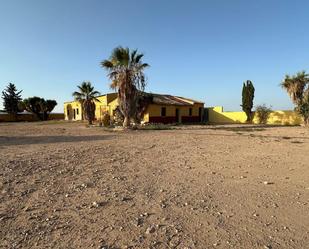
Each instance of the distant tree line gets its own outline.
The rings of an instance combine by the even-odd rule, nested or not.
[[[14,120],[17,120],[17,116],[19,112],[27,111],[34,114],[39,120],[48,120],[49,115],[53,110],[58,103],[54,100],[45,100],[44,98],[36,97],[36,96],[23,99],[21,95],[22,91],[18,91],[15,85],[10,82],[7,87],[2,91],[2,95],[4,110],[6,112],[14,117]]]

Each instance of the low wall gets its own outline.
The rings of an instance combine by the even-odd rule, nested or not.
[[[219,106],[215,107],[206,108],[208,111],[208,120],[210,123],[217,124],[222,124],[245,123],[247,118],[245,112],[224,112],[222,106]],[[279,111],[274,111],[271,113],[269,118],[267,124],[290,125],[299,125],[303,123],[303,120],[300,115],[293,111],[289,110],[277,110]],[[254,123],[258,123],[257,117],[255,116],[253,120]]]
[[[18,121],[16,122],[23,121],[29,121],[27,122],[39,121],[39,119],[34,115],[30,113],[25,113],[27,114],[22,113],[17,115],[17,120],[15,120],[13,116],[5,113],[6,114],[0,114],[0,122],[13,122]],[[49,116],[48,120],[63,120],[64,118],[64,114],[60,113],[51,113]]]

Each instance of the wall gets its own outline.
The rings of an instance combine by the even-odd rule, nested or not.
[[[200,121],[199,114],[199,108],[203,108],[203,104],[197,104],[185,106],[168,105],[164,105],[150,104],[147,109],[143,120],[144,122],[157,123],[163,123],[188,122],[186,123],[193,122],[198,122]],[[166,108],[166,113],[165,117],[161,117],[161,110],[162,106]],[[176,109],[180,110],[179,111],[179,120],[176,120]],[[192,114],[190,117],[189,113],[189,109],[192,108]],[[202,114],[203,116],[203,111]]]
[[[216,106],[218,107],[213,107],[205,108],[208,110],[209,120],[208,118],[209,123],[218,124],[224,124],[241,123],[245,123],[247,118],[245,112],[224,112],[222,106]],[[268,120],[268,124],[293,125],[298,125],[302,123],[302,119],[296,112],[288,110],[284,111],[278,111],[273,111],[270,115],[270,116]],[[258,120],[255,116],[253,122],[258,124]]]
[[[8,114],[0,114],[0,122],[7,122],[24,121],[32,122],[35,121],[39,121],[39,120],[35,115],[28,113],[30,114],[18,114],[17,116],[17,120],[14,120],[14,118],[12,115]],[[60,113],[51,113],[49,116],[48,120],[63,120],[64,118],[64,114]]]
[[[112,94],[108,94],[101,96],[98,97],[99,102],[98,100],[95,104],[96,105],[95,114],[95,118],[99,121],[102,117],[104,112],[108,111],[110,115],[112,115],[112,111],[116,108],[115,103],[119,103],[117,101],[117,93],[110,93]],[[73,101],[69,102],[65,102],[64,104],[64,108],[65,120],[81,120],[83,119],[82,108],[80,102],[76,101]],[[75,111],[75,119],[74,116],[74,109]],[[77,108],[78,110],[78,115],[77,112]]]
[[[202,117],[199,117],[199,108],[203,108],[200,110],[202,111],[201,115],[203,115],[203,111],[204,105],[200,103],[195,103],[192,105],[183,106],[169,105],[164,105],[150,104],[147,109],[144,115],[143,122],[168,123],[184,122],[182,123],[200,122]],[[113,93],[98,97],[99,101],[100,102],[96,102],[96,106],[95,115],[97,121],[103,118],[103,113],[108,112],[112,118],[113,112],[118,105],[117,93]],[[64,108],[65,120],[82,120],[82,111],[81,104],[77,101],[73,101],[64,103]],[[166,108],[166,116],[164,117],[161,116],[161,110],[162,106]],[[179,120],[176,120],[176,107],[179,111]],[[192,116],[189,115],[189,109],[192,108]],[[76,114],[74,119],[74,109]],[[79,113],[77,115],[77,108]]]
[[[82,110],[80,102],[76,101],[71,101],[73,102],[68,102],[64,103],[64,118],[65,120],[82,120]],[[74,109],[75,111],[75,119],[74,118]],[[78,115],[77,112],[77,108],[78,110]]]

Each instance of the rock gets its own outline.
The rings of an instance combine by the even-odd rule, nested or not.
[[[98,204],[95,200],[93,203],[92,201],[92,206],[96,208],[99,207],[99,202]]]
[[[143,223],[143,219],[139,218],[137,218],[136,221],[135,225],[138,227],[140,227]]]
[[[264,181],[263,183],[264,185],[268,185],[273,184],[272,182]]]
[[[146,234],[150,234],[155,232],[155,226],[151,226],[147,228],[146,233]]]

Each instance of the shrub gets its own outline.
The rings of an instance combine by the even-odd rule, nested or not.
[[[264,103],[263,105],[259,105],[256,107],[256,111],[255,112],[257,116],[258,122],[260,124],[267,124],[268,119],[272,111],[273,110],[269,107],[267,107]]]
[[[103,115],[102,122],[104,127],[108,127],[110,124],[110,116],[108,112],[105,112]]]

